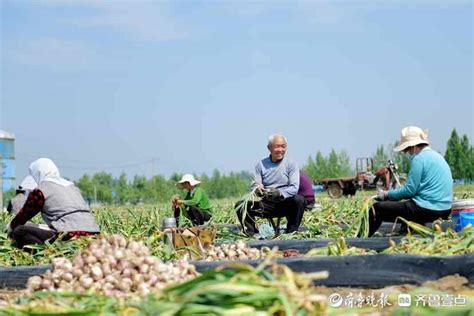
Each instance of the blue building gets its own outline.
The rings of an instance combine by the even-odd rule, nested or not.
[[[0,130],[0,163],[2,164],[3,188],[3,192],[7,191],[15,187],[15,139],[14,135],[5,131]]]

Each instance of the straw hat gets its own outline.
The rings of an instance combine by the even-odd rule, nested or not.
[[[178,183],[179,184],[177,185],[182,184],[186,182],[189,182],[191,186],[194,186],[201,183],[201,181],[196,180],[192,174],[184,174],[181,179]]]
[[[409,126],[402,129],[400,143],[394,150],[398,152],[398,151],[402,151],[409,147],[414,146],[421,144],[429,144],[428,137],[428,130],[422,130],[421,128],[414,126]]]

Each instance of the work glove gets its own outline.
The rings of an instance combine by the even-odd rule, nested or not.
[[[388,199],[388,191],[383,190],[379,190],[377,194],[377,200],[379,201],[383,201]]]
[[[269,190],[268,188],[265,194],[266,198],[272,201],[276,201],[280,200],[281,196],[281,194],[279,190],[274,188],[270,188]]]
[[[260,184],[261,185],[258,185],[255,189],[255,194],[259,197],[263,197],[265,192],[265,190],[264,186]]]

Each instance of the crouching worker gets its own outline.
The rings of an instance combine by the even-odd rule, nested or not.
[[[269,218],[282,217],[286,217],[287,221],[286,233],[297,232],[301,223],[305,207],[305,198],[297,193],[300,185],[300,173],[297,163],[292,159],[285,156],[288,144],[285,136],[277,134],[270,135],[267,146],[270,155],[259,161],[255,167],[254,175],[255,180],[252,188],[257,195],[261,197],[261,201],[240,201],[236,203],[235,208],[238,218],[243,228],[244,233],[255,238],[261,237],[256,226],[255,217]],[[308,199],[308,205],[315,202]]]
[[[453,183],[450,167],[441,155],[429,147],[429,143],[426,132],[419,128],[414,126],[405,127],[401,132],[401,138],[400,145],[395,148],[395,151],[402,151],[410,156],[410,169],[406,185],[400,188],[387,191],[379,191],[378,196],[379,202],[375,203],[373,206],[375,212],[369,212],[369,236],[375,233],[383,221],[393,222],[400,216],[406,220],[422,224],[439,219],[447,219],[450,214],[453,193],[452,189]]]
[[[304,199],[304,209],[309,211],[312,210],[315,205],[316,202],[311,180],[307,174],[302,170],[299,171],[300,174],[299,183],[298,195],[302,196]]]
[[[203,225],[211,219],[212,206],[206,193],[199,185],[201,182],[195,179],[193,175],[189,174],[185,174],[177,184],[177,187],[187,191],[186,196],[184,200],[178,196],[173,197],[172,201],[172,205],[177,225],[179,226],[179,222],[180,212],[183,211],[185,216],[191,221],[194,226]]]
[[[36,182],[29,174],[21,183],[16,190],[15,195],[10,201],[7,207],[8,213],[15,215],[19,212],[25,203],[29,193],[37,187]]]
[[[98,234],[100,230],[92,213],[90,208],[84,200],[78,188],[71,182],[60,177],[59,171],[55,164],[50,159],[44,158],[40,158],[32,163],[29,168],[29,173],[38,184],[37,188],[30,192],[25,203],[22,208],[7,227],[7,233],[13,239],[17,246],[21,248],[26,245],[33,244],[42,244],[46,241],[52,241],[62,234],[64,240],[79,236],[86,236]],[[43,219],[46,224],[35,225],[26,223],[38,213],[41,213]]]

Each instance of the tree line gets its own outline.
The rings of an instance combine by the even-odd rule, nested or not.
[[[86,200],[90,202],[126,204],[148,203],[169,201],[170,197],[181,192],[175,187],[182,175],[177,173],[172,174],[168,179],[160,175],[156,175],[151,178],[135,175],[130,181],[124,172],[118,177],[114,177],[111,173],[99,172],[92,175],[84,174],[76,183]],[[238,198],[248,192],[253,176],[250,172],[243,171],[224,174],[215,169],[210,176],[205,174],[197,175],[210,198]],[[306,162],[302,165],[302,169],[314,180],[325,178],[350,176],[354,176],[356,171],[352,168],[355,161],[351,161],[346,151],[337,152],[333,148],[327,156],[319,151],[314,156],[309,156]],[[444,157],[450,166],[454,179],[461,179],[469,182],[474,180],[474,149],[467,135],[459,136],[454,128],[447,143],[447,147]],[[374,159],[374,171],[387,164],[388,159],[393,160],[398,166],[400,173],[409,173],[409,160],[406,154],[393,152],[393,148],[398,144],[394,144],[380,145],[370,157]],[[15,193],[14,189],[4,193],[4,206]]]
[[[318,151],[313,158],[312,156],[308,157],[303,169],[312,179],[334,178],[351,176],[355,176],[357,170],[354,169],[354,165],[357,161],[351,161],[346,151],[342,150],[337,153],[333,148],[326,157],[322,152]],[[377,147],[374,154],[359,158],[371,158],[373,162],[372,171],[373,173],[382,167],[387,166],[389,160],[393,160],[398,167],[399,172],[406,173],[409,171],[409,159],[407,155],[394,152],[393,148],[398,144],[394,143],[386,146],[382,145]],[[367,171],[365,170],[359,170],[360,171]]]
[[[459,136],[455,128],[448,139],[446,151],[444,156],[452,171],[453,179],[468,182],[474,181],[474,148],[467,135]],[[304,170],[314,179],[350,176],[354,176],[357,171],[352,169],[352,165],[348,155],[344,150],[338,153],[333,149],[326,157],[319,151],[315,154],[314,159],[311,155],[304,166]],[[382,167],[387,165],[388,160],[393,160],[398,167],[399,172],[408,174],[410,166],[408,155],[400,152],[395,152],[393,149],[398,145],[397,141],[392,144],[377,146],[375,153],[370,156],[374,162],[374,172]]]
[[[474,180],[474,148],[472,144],[471,144],[467,135],[460,137],[454,128],[447,143],[447,147],[445,155],[446,160],[450,166],[454,179],[465,180],[469,181],[469,182]]]
[[[181,192],[175,185],[180,179],[182,174],[175,173],[168,179],[161,175],[157,175],[148,179],[144,176],[139,176],[135,175],[131,181],[128,181],[126,173],[122,173],[118,178],[114,178],[111,173],[104,172],[100,172],[92,175],[84,174],[76,183],[86,200],[90,203],[94,202],[124,204],[129,203],[133,204],[144,203],[164,202],[169,201],[172,196]],[[198,177],[210,198],[221,198],[238,197],[244,194],[248,191],[249,185],[253,177],[251,173],[243,171],[239,172],[232,172],[226,175],[216,170],[210,176],[203,174]]]

